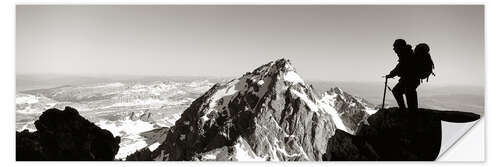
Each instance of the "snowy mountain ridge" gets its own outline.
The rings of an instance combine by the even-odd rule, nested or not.
[[[355,134],[355,127],[367,117],[367,105],[363,104],[354,98],[329,98],[325,95],[321,98],[315,93],[311,85],[307,85],[304,81],[296,72],[289,60],[280,59],[268,63],[236,79],[223,83],[218,83],[191,104],[189,108],[184,111],[181,117],[167,133],[166,140],[146,157],[128,157],[127,160],[261,160],[281,161],[298,160],[320,160],[325,150],[328,138],[334,134],[335,129],[340,129]],[[354,119],[346,120],[342,115],[356,116]],[[338,109],[352,109],[348,112],[339,112]],[[339,97],[349,95],[338,91]],[[346,104],[355,101],[354,105]]]

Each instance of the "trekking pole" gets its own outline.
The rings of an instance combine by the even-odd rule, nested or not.
[[[387,81],[388,79],[389,78],[385,77],[384,92],[383,96],[383,100],[382,107],[380,108],[384,109],[385,101],[386,92],[387,86]]]

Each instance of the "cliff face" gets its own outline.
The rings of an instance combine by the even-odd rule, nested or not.
[[[478,120],[481,116],[471,113],[452,111],[442,111],[426,109],[421,109],[417,112],[399,112],[397,108],[389,108],[380,110],[368,118],[367,123],[360,126],[355,136],[340,130],[336,131],[335,135],[329,139],[326,152],[323,156],[322,160],[396,160],[400,161],[407,160],[422,160],[431,161],[436,159],[439,153],[441,145],[441,121],[456,122],[468,122]]]
[[[27,130],[20,132],[16,132],[16,160],[23,160],[113,160],[119,148],[120,137],[115,137],[108,131],[100,128],[79,115],[78,111],[67,106],[64,110],[52,109],[46,110],[35,123],[37,131],[32,133]]]

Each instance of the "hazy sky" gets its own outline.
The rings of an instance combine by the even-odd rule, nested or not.
[[[430,79],[435,84],[484,85],[484,6],[478,6],[341,6],[189,6],[174,5],[170,6],[17,6],[16,23],[16,74],[49,73],[79,75],[119,75],[123,74],[134,75],[239,76],[267,62],[280,58],[290,59],[303,79],[343,81],[374,81],[383,82],[381,76],[389,72],[397,62],[397,58],[392,49],[394,39],[403,38],[413,45],[423,42],[430,44],[431,53],[436,65],[436,77]]]

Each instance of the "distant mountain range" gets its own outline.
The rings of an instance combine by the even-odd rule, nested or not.
[[[35,131],[34,122],[42,112],[48,109],[53,108],[64,109],[66,105],[78,109],[81,115],[95,123],[101,127],[110,130],[114,135],[123,137],[117,157],[122,158],[138,149],[145,147],[147,144],[139,134],[156,128],[172,126],[179,117],[183,110],[189,106],[193,100],[211,87],[214,83],[207,80],[197,80],[195,81],[177,81],[119,82],[73,85],[68,85],[45,89],[38,89],[18,92],[16,95],[16,130],[27,129],[31,131]]]

